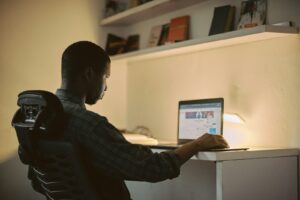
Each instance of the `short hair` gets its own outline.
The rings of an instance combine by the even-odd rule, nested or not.
[[[91,42],[87,41],[80,41],[75,43],[74,43],[67,47],[63,53],[61,67],[62,79],[68,79],[70,80],[75,79],[81,74],[88,68],[90,67],[102,75],[105,73],[107,64],[111,62],[109,57],[107,53],[99,46]]]

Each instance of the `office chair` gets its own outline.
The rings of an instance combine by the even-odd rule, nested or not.
[[[55,200],[60,199],[99,199],[93,185],[89,179],[79,152],[77,146],[68,141],[64,137],[64,129],[67,123],[67,117],[64,112],[62,105],[58,98],[52,93],[45,91],[32,90],[30,91],[25,91],[19,94],[17,103],[19,107],[12,120],[12,125],[15,129],[19,143],[18,155],[23,164],[29,165],[29,170],[32,170],[33,174],[39,185],[39,192],[43,193],[47,199]],[[36,191],[37,188],[33,186]]]

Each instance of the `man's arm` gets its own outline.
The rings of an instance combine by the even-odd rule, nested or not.
[[[149,147],[142,145],[133,144],[129,143],[115,127],[108,122],[99,122],[95,128],[88,133],[83,133],[78,139],[81,144],[86,147],[93,160],[94,167],[100,172],[115,178],[121,179],[152,182],[156,182],[174,178],[178,176],[180,172],[180,157],[173,151],[167,151],[159,153],[153,153]]]
[[[178,176],[180,172],[180,168],[182,164],[199,151],[210,148],[226,147],[226,145],[220,143],[223,141],[221,136],[219,137],[206,134],[200,138],[183,146],[175,151],[167,151],[160,153],[153,153],[151,149],[145,146],[132,144],[125,140],[125,139],[117,129],[109,123],[101,121],[89,134],[80,135],[81,141],[85,141],[84,147],[86,146],[94,159],[94,166],[102,172],[113,177],[129,180],[133,180],[153,182],[163,181],[164,180],[173,178]],[[216,138],[221,139],[216,141]]]
[[[225,148],[230,147],[221,135],[215,135],[207,134],[207,133],[197,139],[186,144],[175,150],[175,153],[180,157],[180,161],[181,165],[191,158],[194,155],[198,152],[201,151],[205,150],[221,148]]]

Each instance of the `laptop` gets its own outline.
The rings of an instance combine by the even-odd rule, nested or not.
[[[224,102],[224,98],[213,98],[211,99],[206,99],[192,100],[180,101],[178,105],[178,128],[177,135],[178,140],[176,144],[159,144],[155,147],[168,148],[177,148],[186,143],[198,138],[204,134],[207,133],[215,135],[219,134],[223,135],[223,124]],[[243,150],[247,150],[247,148],[227,148],[223,149],[212,149],[208,151],[222,151]]]

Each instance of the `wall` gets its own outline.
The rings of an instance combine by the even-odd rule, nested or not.
[[[131,34],[139,34],[141,39],[140,40],[140,47],[144,49],[147,45],[150,34],[151,29],[153,26],[168,23],[172,18],[185,15],[189,15],[191,27],[190,28],[190,39],[197,38],[205,37],[208,35],[215,7],[221,6],[229,4],[235,6],[236,8],[235,22],[238,23],[240,13],[241,1],[243,0],[205,0],[198,4],[191,6],[175,11],[167,13],[158,13],[152,18],[133,24],[129,26],[123,26],[123,31],[116,32],[109,27],[104,29],[124,37]],[[279,0],[269,0],[267,6],[267,23],[272,24],[287,21],[293,21],[296,26],[300,26],[300,18],[299,14],[300,2],[297,0],[289,0],[285,1]]]
[[[300,84],[300,34],[294,36],[251,43],[196,52],[190,54],[173,56],[150,60],[137,61],[128,63],[128,95],[127,106],[128,113],[127,118],[128,128],[132,129],[138,125],[144,125],[150,128],[154,137],[167,140],[175,140],[177,132],[177,109],[179,100],[219,97],[225,97],[225,112],[232,113],[238,113],[245,121],[245,125],[236,125],[225,122],[224,135],[231,146],[270,147],[293,147],[300,148],[300,110],[299,106],[300,98],[299,92]],[[234,4],[239,9],[240,1],[219,0],[221,1],[208,1],[194,6],[170,13],[132,25],[132,29],[127,29],[127,35],[139,33],[142,39],[141,47],[145,48],[151,27],[155,25],[168,22],[171,17],[189,14],[191,18],[191,38],[203,37],[207,36],[214,7],[228,3]],[[294,0],[285,1],[277,0],[268,1],[268,24],[291,20],[298,26],[300,25],[300,1]],[[130,189],[133,195],[138,195],[157,186],[147,185],[143,191],[141,183],[129,183]],[[167,181],[159,184],[160,185],[166,184]],[[187,194],[192,195],[193,191]]]
[[[49,90],[53,92],[60,86],[60,64],[61,54],[67,46],[76,41],[83,40],[87,40],[98,43],[104,46],[104,39],[105,31],[101,31],[99,24],[99,20],[102,16],[102,3],[96,0],[83,0],[46,1],[32,0],[28,1],[14,0],[2,0],[0,3],[0,17],[1,35],[0,40],[1,44],[0,49],[0,88],[2,95],[0,102],[1,106],[0,113],[0,162],[16,150],[17,143],[16,138],[13,130],[10,125],[13,114],[17,108],[16,102],[18,92],[28,89],[42,89]],[[112,77],[109,83],[110,93],[107,93],[105,100],[99,103],[95,108],[90,108],[99,110],[103,107],[111,112],[104,111],[110,120],[112,117],[115,124],[125,128],[124,116],[125,112],[125,98],[122,98],[126,90],[122,88],[126,79],[126,71],[121,67],[112,69]],[[120,98],[116,99],[114,94],[120,91]],[[115,115],[114,110],[121,110],[121,114]]]
[[[72,43],[81,40],[87,40],[104,45],[104,41],[103,37],[106,33],[100,29],[99,20],[102,16],[103,10],[101,1],[95,0],[54,0],[50,1],[42,0],[0,0],[0,25],[1,29],[0,38],[0,89],[1,93],[0,104],[0,187],[0,199],[38,199],[39,196],[33,192],[26,177],[26,169],[20,162],[16,154],[17,144],[16,135],[10,124],[13,115],[17,108],[16,102],[17,98],[17,94],[21,91],[29,89],[42,89],[54,92],[60,85],[60,61],[63,50]],[[126,79],[126,72],[121,68],[113,68],[111,73],[116,75],[111,78],[110,91],[105,101],[96,106],[96,110],[101,110],[102,107],[112,112],[107,113],[108,118],[113,120],[117,125],[125,127],[124,122],[125,106],[125,98],[122,98],[124,91],[122,88]],[[119,98],[115,98],[114,91],[118,92],[119,88],[123,92]],[[114,119],[114,108],[121,111],[124,114],[118,114]]]
[[[178,100],[220,97],[225,97],[225,112],[240,114],[245,120],[245,124],[249,132],[239,139],[242,144],[253,146],[273,146],[300,147],[300,112],[298,104],[300,100],[299,90],[300,86],[300,39],[298,35],[284,38],[269,40],[200,52],[140,62],[131,63],[128,69],[128,92],[129,128],[141,124],[149,126],[156,137],[166,139],[176,139],[177,127],[177,110]]]
[[[176,135],[177,102],[181,99],[200,98],[215,96],[225,96],[226,110],[240,113],[246,120],[247,128],[250,133],[242,136],[239,142],[247,144],[270,146],[287,146],[300,147],[299,118],[299,93],[297,89],[300,85],[298,80],[300,63],[299,36],[291,37],[218,49],[192,54],[127,64],[123,63],[116,65],[112,62],[112,75],[109,81],[109,89],[103,101],[91,109],[104,114],[119,128],[134,128],[137,124],[149,125],[156,137],[174,139]],[[26,89],[46,89],[54,92],[60,83],[60,58],[64,49],[73,42],[80,40],[89,40],[104,46],[106,33],[111,32],[129,34],[137,32],[143,34],[141,45],[145,47],[151,25],[166,22],[172,17],[182,14],[191,13],[193,24],[202,24],[193,26],[192,37],[206,36],[210,24],[208,19],[212,16],[213,6],[230,2],[238,5],[240,1],[209,1],[194,7],[171,13],[133,25],[132,32],[128,29],[112,28],[106,30],[99,28],[99,21],[101,17],[103,1],[93,0],[54,0],[50,1],[30,0],[0,0],[0,7],[0,90],[2,94],[0,101],[0,183],[6,184],[0,184],[0,199],[36,199],[40,198],[29,187],[26,178],[26,169],[21,165],[16,156],[17,143],[14,131],[10,126],[10,121],[16,109],[16,97],[19,92]],[[277,0],[271,0],[270,5],[278,11],[269,21],[273,23],[290,19],[294,19],[299,26],[299,16],[296,12],[300,1],[292,0],[288,2]],[[9,173],[14,174],[14,178],[9,177]],[[297,4],[292,9],[290,4]]]
[[[225,111],[240,114],[246,121],[245,126],[235,127],[231,124],[225,123],[225,136],[233,146],[247,145],[252,146],[270,146],[300,147],[299,138],[299,112],[297,104],[300,98],[297,90],[300,86],[297,78],[299,74],[299,35],[290,37],[270,40],[210,50],[183,55],[179,55],[150,60],[136,61],[127,63],[128,67],[128,95],[127,106],[128,114],[126,118],[129,130],[138,125],[144,125],[149,127],[155,137],[162,139],[175,140],[177,131],[177,106],[179,100],[215,97],[223,96],[225,100]],[[124,30],[123,35],[140,34],[141,38],[141,49],[146,47],[151,28],[155,25],[167,23],[172,17],[187,15],[191,16],[190,38],[199,38],[207,36],[209,30],[214,7],[229,4],[237,6],[236,21],[238,21],[241,0],[210,0],[193,6],[169,13],[162,14],[148,20],[134,24]],[[267,23],[270,24],[292,20],[296,26],[300,26],[300,18],[299,14],[300,2],[296,0],[283,1],[279,0],[268,1],[268,8]],[[236,133],[233,128],[241,129]],[[114,64],[119,67],[118,62]]]

